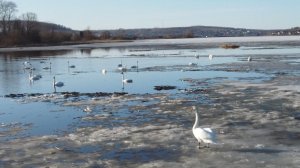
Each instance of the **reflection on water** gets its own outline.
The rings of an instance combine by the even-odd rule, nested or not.
[[[65,83],[64,87],[58,89],[57,91],[100,92],[109,92],[122,91],[122,85],[120,72],[116,66],[122,62],[124,68],[128,69],[126,75],[135,81],[131,84],[125,84],[124,91],[132,93],[142,93],[153,92],[153,86],[158,85],[176,85],[184,88],[184,84],[180,82],[180,78],[219,77],[228,77],[235,78],[260,76],[259,74],[253,73],[245,73],[211,72],[205,72],[203,67],[215,64],[219,64],[239,61],[238,57],[243,57],[250,54],[281,54],[300,53],[300,48],[264,47],[259,48],[243,47],[236,49],[211,48],[207,49],[178,49],[158,50],[151,48],[112,48],[94,49],[86,48],[78,50],[40,51],[12,52],[0,53],[0,76],[2,80],[0,82],[0,95],[15,93],[46,93],[53,92],[52,82],[54,75],[59,80]],[[33,81],[29,80],[30,70],[24,68],[24,61],[30,62],[33,69],[33,75],[42,75],[41,79]],[[180,70],[171,66],[183,66],[185,70],[191,67],[184,67],[192,63],[197,64],[197,68],[202,71],[191,71],[179,72]],[[135,65],[139,60],[139,69],[144,70],[138,72],[134,69],[130,68]],[[166,67],[167,72],[162,72],[158,67]],[[213,60],[208,59],[208,54],[214,54]],[[104,75],[100,72],[104,69],[108,72]],[[152,67],[152,72],[147,72],[148,67]],[[76,66],[71,69],[70,65]]]
[[[18,125],[16,124],[28,125],[29,128],[25,127],[30,130],[23,131],[19,136],[27,136],[26,133],[30,133],[36,135],[43,135],[56,133],[66,129],[71,122],[74,122],[74,118],[78,117],[83,114],[77,109],[70,107],[65,107],[55,106],[49,103],[42,103],[38,102],[34,103],[22,104],[4,98],[0,98],[0,104],[1,108],[0,113],[3,113],[0,115],[1,123],[0,127],[6,127],[6,125],[11,124]]]
[[[0,54],[3,58],[4,60],[15,59],[29,59],[33,57],[41,57],[54,56],[58,56],[65,55],[75,52],[71,50],[47,50],[45,51],[23,51],[9,52],[5,52]]]
[[[212,63],[206,57],[195,59],[193,51],[169,50],[164,51],[160,50],[148,50],[152,52],[139,51],[125,48],[119,49],[106,48],[104,49],[85,49],[69,51],[45,51],[23,52],[11,52],[2,54],[0,58],[0,66],[1,64],[0,75],[1,79],[0,84],[0,95],[15,93],[46,93],[53,92],[53,76],[56,76],[57,80],[64,82],[65,86],[56,90],[59,91],[98,92],[96,91],[109,92],[122,91],[122,77],[118,69],[117,65],[121,62],[128,71],[125,75],[135,81],[131,84],[125,84],[124,91],[135,93],[153,92],[153,86],[156,85],[168,84],[160,79],[162,78],[173,82],[169,84],[183,85],[178,82],[180,78],[189,74],[196,75],[196,72],[188,72],[184,73],[172,71],[165,73],[160,73],[159,70],[150,73],[138,71],[132,67],[136,66],[136,62],[139,61],[139,68],[143,68],[157,66],[187,65],[191,62],[198,62],[199,65],[204,66]],[[233,62],[235,58],[219,59],[215,59],[214,63]],[[42,78],[33,81],[28,78],[32,71],[32,75],[41,75]],[[35,70],[25,69],[24,62],[30,62],[30,66]],[[105,75],[101,74],[102,68],[108,72]],[[74,65],[76,68],[70,68],[70,65]]]
[[[92,49],[80,49],[80,53],[83,55],[91,55],[92,51]]]
[[[159,91],[154,90],[154,86],[163,85],[167,85],[176,86],[177,89],[166,92],[176,93],[181,89],[188,88],[189,83],[180,80],[187,78],[199,79],[224,77],[233,80],[246,80],[248,79],[252,81],[266,79],[267,75],[252,72],[248,73],[241,72],[207,71],[205,67],[210,65],[243,61],[240,57],[245,58],[250,54],[287,54],[300,53],[300,48],[283,48],[277,47],[271,48],[267,47],[257,48],[243,47],[233,50],[220,48],[198,49],[172,49],[140,48],[132,48],[111,48],[93,49],[87,48],[76,50],[40,51],[12,52],[0,53],[0,96],[15,93],[45,93],[60,92],[64,91],[89,93],[94,92],[115,92],[142,93],[154,93]],[[83,114],[71,108],[62,108],[58,105],[47,103],[38,103],[20,104],[5,98],[0,98],[0,118],[3,123],[19,122],[34,125],[28,133],[39,135],[52,133],[58,130],[67,128],[67,125],[75,121],[73,119]],[[122,75],[120,70],[118,70],[118,64],[122,64],[123,68],[128,70],[125,73],[126,78],[132,79],[134,83],[126,83],[122,82]],[[64,82],[64,87],[58,87],[54,91],[53,82],[54,75],[56,80]],[[40,74],[41,78],[31,81],[29,76],[32,71],[32,76]],[[24,69],[24,62],[30,62],[30,69]],[[212,60],[207,59],[209,54],[215,55]],[[137,65],[138,60],[138,68],[130,68]],[[106,73],[101,73],[104,69]]]

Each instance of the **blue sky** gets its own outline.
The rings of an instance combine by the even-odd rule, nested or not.
[[[287,28],[300,26],[300,0],[10,0],[17,4],[19,15],[26,12],[33,12],[37,14],[39,21],[45,21],[64,25],[77,30],[82,30],[88,28],[95,29],[141,28],[166,27],[203,25],[208,26],[219,26],[243,28],[253,28],[266,29]]]

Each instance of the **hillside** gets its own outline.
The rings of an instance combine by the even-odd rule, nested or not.
[[[181,38],[204,37],[226,37],[249,36],[255,36],[278,35],[300,35],[300,28],[298,27],[290,29],[267,30],[251,29],[236,28],[224,27],[200,26],[193,26],[191,27],[181,27],[163,28],[129,29],[107,30],[97,30],[92,32],[98,36],[108,35],[106,34],[109,33],[110,37],[117,38],[122,38],[126,37],[128,39],[141,39],[162,38]]]
[[[62,25],[52,23],[42,22],[38,22],[38,26],[41,32],[42,31],[52,31],[52,30],[56,32],[67,32],[69,33],[76,32],[70,28],[68,28]]]
[[[195,38],[218,37],[230,37],[253,36],[268,36],[273,35],[277,36],[290,35],[300,35],[300,28],[297,27],[289,29],[267,30],[252,29],[236,28],[224,27],[202,26],[181,27],[163,28],[154,28],[132,29],[103,30],[81,30],[83,31],[73,30],[62,25],[44,22],[28,22],[19,20],[8,22],[9,28],[6,32],[0,30],[0,47],[21,46],[44,45],[51,45],[90,42],[94,40],[124,40],[147,39],[159,39],[182,38]]]

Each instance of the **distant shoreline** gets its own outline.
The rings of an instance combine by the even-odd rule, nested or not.
[[[55,45],[28,46],[0,48],[0,52],[9,52],[30,51],[65,50],[88,49],[106,48],[133,47],[158,47],[177,47],[181,45],[191,45],[191,47],[201,47],[199,48],[207,47],[211,47],[218,46],[221,44],[231,43],[234,44],[243,44],[255,42],[262,43],[267,43],[293,42],[299,45],[300,43],[300,36],[252,36],[250,37],[221,37],[199,38],[192,38],[170,39],[158,39],[136,40],[95,40],[95,41],[63,43]]]

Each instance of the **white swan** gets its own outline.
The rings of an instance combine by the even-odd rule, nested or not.
[[[131,66],[132,69],[138,69],[138,60],[136,64],[136,65]]]
[[[41,78],[35,75],[29,75],[29,80],[33,81],[38,80]]]
[[[92,110],[89,106],[85,106],[87,107],[83,109],[84,112],[88,112],[87,113],[92,111]]]
[[[193,133],[199,144],[199,150],[200,148],[200,144],[203,143],[207,144],[206,148],[207,147],[209,147],[209,144],[215,144],[216,142],[216,135],[214,131],[210,128],[203,128],[199,127],[198,108],[195,106],[193,106],[193,110],[195,111],[196,119],[195,117],[195,122],[192,129]]]
[[[122,73],[123,72],[127,71],[127,68],[125,67],[118,67],[118,71],[119,69]]]
[[[73,65],[69,65],[69,60],[68,62],[68,67],[71,68],[75,68],[77,66]]]
[[[24,69],[31,69],[32,68],[32,64],[28,61],[26,61],[23,63]]]
[[[106,74],[107,72],[107,70],[106,69],[102,69],[102,74]]]
[[[122,61],[122,59],[120,64],[118,64],[118,67],[122,67],[123,66]]]
[[[27,65],[27,64],[31,65],[32,64],[28,61],[26,61],[22,64]]]
[[[38,80],[41,78],[42,78],[42,76],[38,74],[39,75],[33,75],[33,71],[31,70],[29,74],[29,80],[33,81]]]
[[[250,55],[247,59],[248,62],[251,62],[252,60],[251,56]]]
[[[124,73],[122,71],[122,82],[125,83],[132,83],[134,81],[131,79],[125,79],[124,77]]]
[[[209,60],[212,60],[213,59],[213,55],[211,54],[209,54]]]
[[[64,86],[64,83],[62,82],[56,82],[55,77],[54,75],[53,80],[53,86],[56,87],[60,87]]]
[[[49,66],[50,67],[45,67],[42,69],[47,70],[51,69],[51,65],[52,63],[50,61]]]
[[[197,66],[197,64],[195,63],[190,62],[189,65],[190,66]]]

